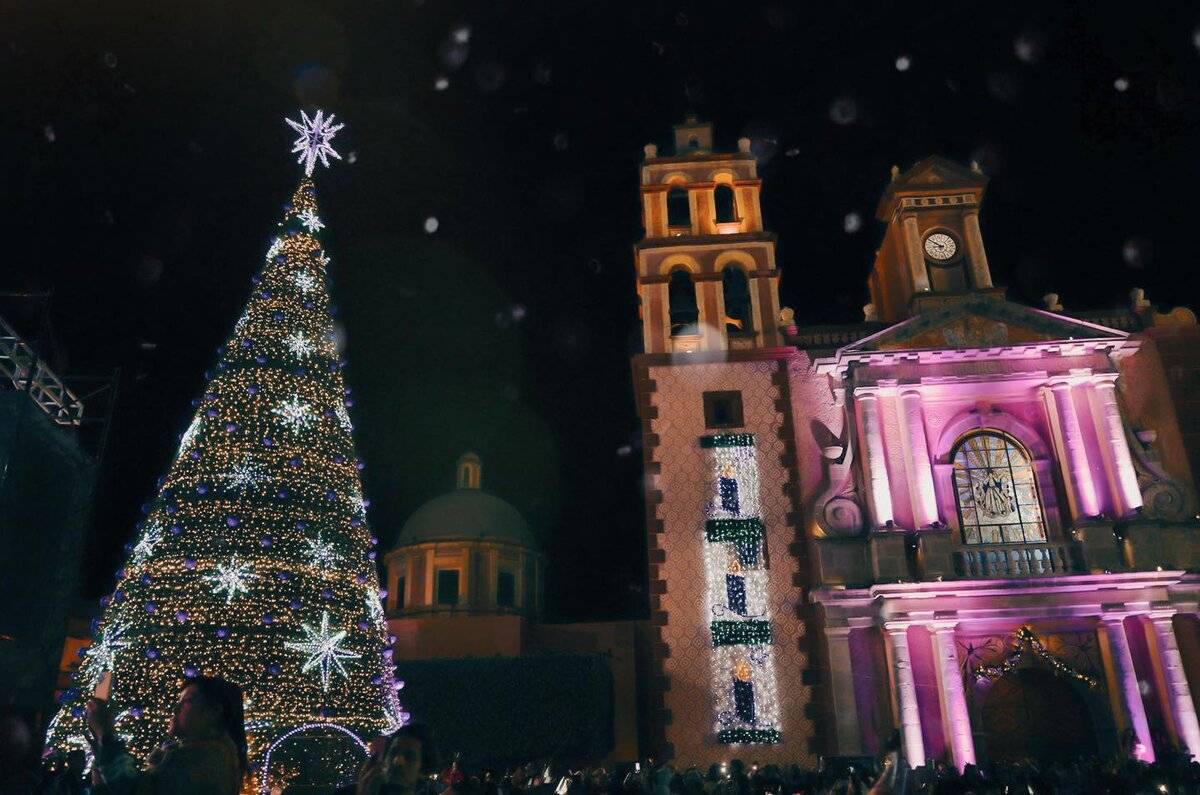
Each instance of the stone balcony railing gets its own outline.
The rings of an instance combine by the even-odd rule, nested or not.
[[[959,577],[977,579],[1058,575],[1069,573],[1073,570],[1066,545],[1058,544],[1011,544],[997,545],[963,546],[954,552],[956,573]]]
[[[1002,579],[1129,571],[1175,570],[1200,571],[1200,520],[1172,522],[1135,518],[1119,522],[1108,520],[1084,522],[1065,533],[1065,541],[1040,544],[963,545],[956,540],[955,531],[948,528],[924,529],[916,533],[900,531],[877,531],[855,537],[823,538],[816,541],[820,583],[826,586],[859,587],[881,583],[966,579]]]

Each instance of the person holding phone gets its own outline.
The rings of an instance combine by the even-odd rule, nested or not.
[[[218,677],[198,677],[189,681],[179,694],[168,730],[168,739],[148,757],[146,770],[141,770],[113,729],[107,700],[93,698],[88,702],[86,713],[88,735],[95,757],[91,780],[97,795],[238,795],[248,771],[242,692],[238,686]]]
[[[378,737],[369,746],[370,757],[360,772],[356,791],[358,795],[414,795],[432,790],[432,784],[423,774],[436,771],[436,754],[429,732],[421,724],[409,724],[397,730],[391,737]]]

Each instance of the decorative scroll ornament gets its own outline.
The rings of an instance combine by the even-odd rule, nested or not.
[[[1090,688],[1096,688],[1100,685],[1097,678],[1081,671],[1060,660],[1047,650],[1031,628],[1027,625],[1019,628],[1012,638],[1012,651],[997,665],[987,665],[976,667],[972,672],[977,680],[993,682],[1018,668],[1025,654],[1029,653],[1051,669],[1056,674],[1074,679],[1085,684]]]
[[[854,468],[853,424],[845,407],[844,394],[838,389],[836,399],[842,413],[845,442],[822,447],[822,459],[828,486],[815,503],[815,513],[819,527],[830,537],[845,537],[857,535],[864,529],[864,514],[857,490]]]
[[[1158,434],[1153,430],[1141,431],[1135,434],[1126,423],[1126,434],[1133,461],[1139,487],[1143,500],[1143,516],[1166,521],[1184,521],[1194,514],[1185,491],[1161,467],[1159,455],[1154,446]]]

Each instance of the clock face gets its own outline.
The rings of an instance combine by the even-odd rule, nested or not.
[[[953,237],[941,232],[931,234],[925,238],[924,245],[925,253],[930,259],[938,261],[948,261],[957,254],[957,244]]]

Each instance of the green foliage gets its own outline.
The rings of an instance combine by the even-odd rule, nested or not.
[[[444,764],[459,752],[469,764],[514,764],[550,758],[592,760],[605,756],[613,746],[613,684],[610,670],[603,656],[595,654],[548,653],[518,657],[506,657],[400,661],[397,674],[406,681],[405,705],[415,721],[430,726]]]

